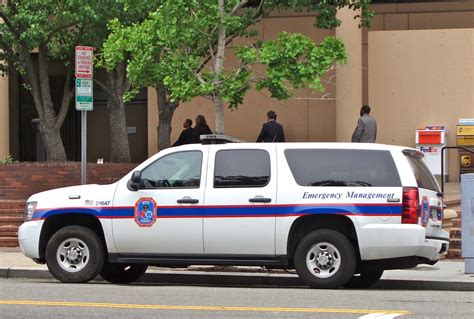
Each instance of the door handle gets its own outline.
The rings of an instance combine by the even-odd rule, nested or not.
[[[271,202],[271,198],[267,198],[259,196],[255,196],[257,197],[251,198],[250,197],[249,202],[254,203],[267,203]]]
[[[181,198],[183,199],[179,199],[178,198],[177,203],[184,204],[195,204],[199,203],[199,200],[198,199],[188,198]]]
[[[398,198],[389,198],[388,197],[387,202],[391,203],[389,202],[395,202],[393,203],[397,202],[400,202],[400,199]]]

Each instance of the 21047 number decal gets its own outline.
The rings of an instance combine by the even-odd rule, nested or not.
[[[143,227],[150,227],[156,222],[157,214],[157,205],[153,198],[140,198],[136,203],[134,209],[134,219],[138,226]]]

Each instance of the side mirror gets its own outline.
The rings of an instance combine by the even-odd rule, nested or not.
[[[130,180],[127,182],[127,186],[130,191],[136,191],[139,189],[141,182],[141,171],[134,171],[132,175]]]

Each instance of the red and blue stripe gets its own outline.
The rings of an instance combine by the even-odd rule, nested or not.
[[[294,204],[288,205],[233,205],[211,206],[158,206],[157,214],[158,218],[242,218],[275,217],[300,216],[311,214],[335,214],[351,216],[401,216],[402,212],[402,206],[398,204],[338,204],[302,205]],[[89,207],[76,207],[60,208],[38,209],[33,213],[33,220],[45,219],[51,216],[63,214],[87,214],[101,218],[109,219],[134,218],[134,206],[119,207],[105,206],[91,206]]]

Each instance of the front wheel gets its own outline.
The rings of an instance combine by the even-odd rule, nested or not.
[[[127,284],[136,281],[141,278],[146,271],[149,265],[139,264],[132,264],[110,263],[106,263],[100,272],[100,276],[104,279],[112,283],[121,284]]]
[[[104,263],[104,256],[105,252],[103,243],[97,234],[90,229],[82,226],[68,226],[59,230],[52,236],[47,245],[45,257],[48,268],[54,277],[62,282],[69,283],[82,283],[90,280],[97,276]]]
[[[353,275],[356,267],[356,257],[353,246],[347,238],[339,232],[331,230],[324,229],[311,232],[306,235],[298,245],[295,252],[294,258],[296,271],[306,284],[314,288],[327,288],[332,289],[340,287],[347,283]]]

